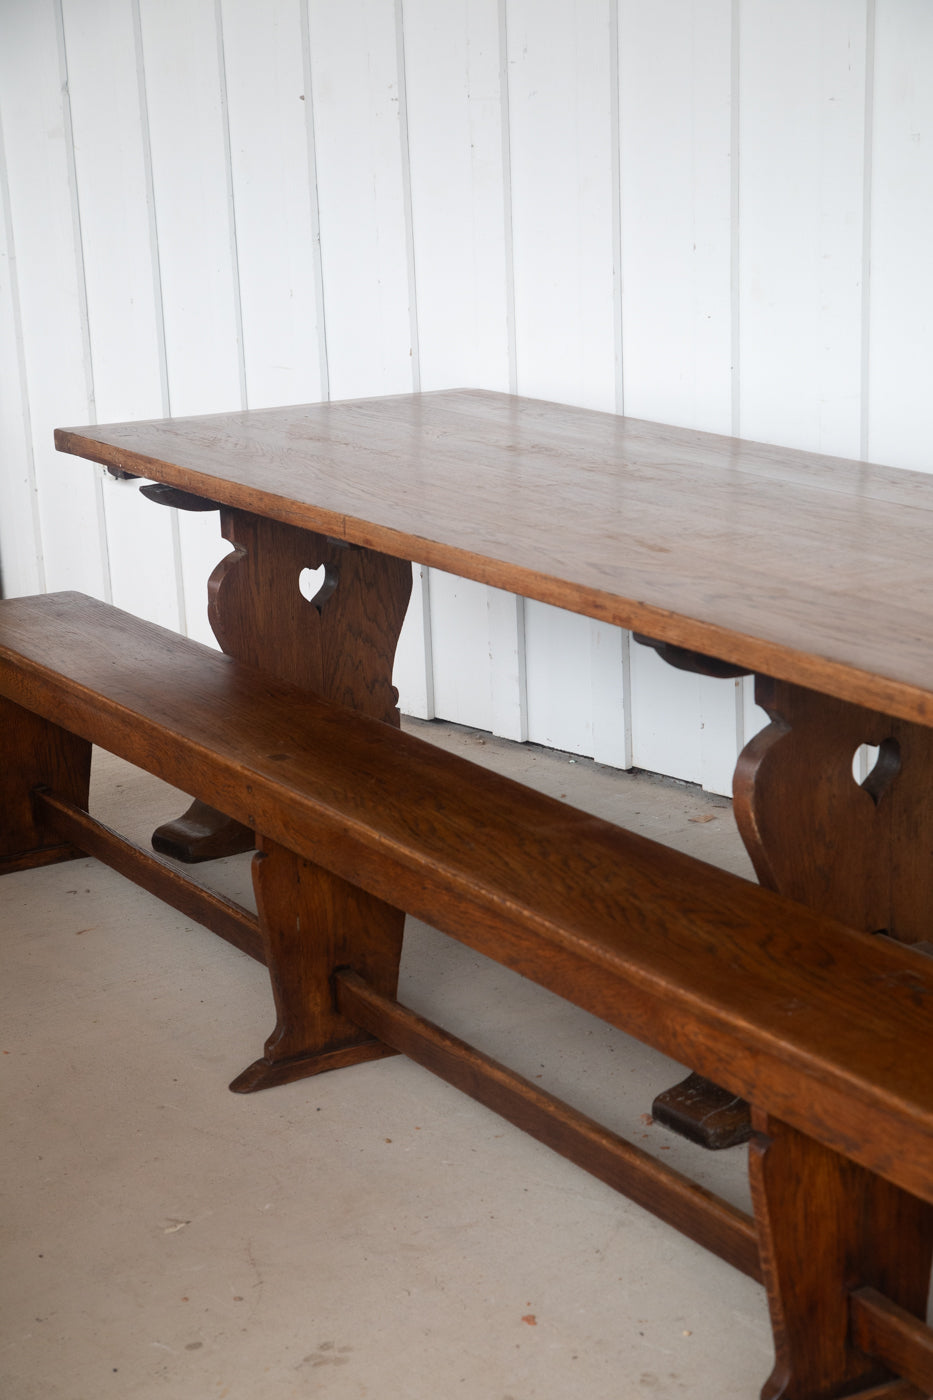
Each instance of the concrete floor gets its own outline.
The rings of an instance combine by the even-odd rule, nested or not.
[[[396,1057],[248,1097],[227,1093],[227,1082],[259,1053],[274,1020],[265,969],[92,860],[84,859],[0,881],[3,1263],[0,1279],[0,1397],[4,1400],[287,1400],[321,1396],[331,1400],[619,1400],[639,1396],[742,1400],[756,1396],[771,1366],[770,1332],[762,1289],[411,1062]],[[408,921],[401,998],[730,1198],[747,1206],[744,1151],[705,1155],[649,1122],[651,1097],[679,1077],[679,1067],[424,926]],[[683,785],[491,739],[456,727],[411,723],[411,728],[469,757],[717,864],[749,874],[727,802]],[[95,763],[94,811],[139,839],[182,807],[172,790],[104,754]],[[249,901],[248,856],[203,868],[215,886]]]

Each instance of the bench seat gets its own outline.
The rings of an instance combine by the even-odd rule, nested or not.
[[[220,808],[275,842],[452,935],[721,1083],[823,1143],[926,1200],[933,1201],[933,1078],[928,1069],[933,964],[909,948],[853,932],[766,890],[551,799],[385,725],[309,696],[197,643],[78,594],[57,594],[0,603],[0,695]]]

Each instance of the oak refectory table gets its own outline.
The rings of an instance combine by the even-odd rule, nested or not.
[[[933,1336],[924,1322],[933,1246],[933,964],[927,955],[933,864],[933,477],[488,392],[464,390],[57,431],[60,449],[150,482],[145,493],[180,508],[217,509],[232,551],[209,580],[209,615],[223,655],[73,593],[0,603],[0,705],[6,731],[0,871],[95,853],[268,963],[279,1018],[264,1053],[233,1085],[247,1091],[400,1051],[420,1060],[766,1284],[775,1338],[776,1366],[762,1393],[770,1400],[915,1400],[933,1390]],[[547,799],[399,732],[391,666],[411,587],[411,560],[631,629],[672,664],[716,675],[756,674],[756,697],[772,721],[739,757],[734,810],[760,882],[743,881]],[[663,1050],[751,1105],[752,1219],[397,1002],[396,978],[405,912],[414,913]],[[91,743],[102,744],[192,793],[197,805],[155,841],[188,859],[253,844],[258,918],[205,892],[172,860],[135,848],[86,812]],[[879,750],[872,773],[857,783],[851,760],[862,743]],[[321,581],[309,603],[297,580],[310,567]]]

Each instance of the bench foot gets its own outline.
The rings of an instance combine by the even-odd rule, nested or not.
[[[853,1290],[868,1286],[917,1319],[925,1317],[933,1253],[933,1207],[757,1109],[753,1109],[754,1136],[750,1148],[750,1178],[775,1343],[776,1367],[762,1391],[762,1400],[834,1400],[841,1396],[885,1396],[891,1370],[855,1345],[851,1299]]]
[[[262,1058],[257,1060],[233,1080],[228,1087],[235,1093],[249,1093],[285,1084],[326,1072],[396,1055],[397,1051],[381,1042],[374,1040],[369,1042],[338,1050],[300,1055],[277,1061]]]
[[[746,1101],[695,1073],[691,1073],[687,1078],[657,1096],[652,1105],[652,1116],[661,1125],[708,1150],[720,1150],[746,1143],[751,1135],[750,1109]]]
[[[161,825],[152,834],[151,843],[154,850],[160,854],[186,864],[194,864],[252,851],[256,844],[254,833],[247,827],[196,798],[186,811],[179,817]]]
[[[237,1093],[252,1091],[394,1053],[338,1010],[333,979],[338,968],[352,967],[387,996],[396,995],[405,913],[262,836],[258,838],[259,849],[252,865],[262,940],[277,1013],[276,1029],[266,1042],[264,1054],[230,1085]]]

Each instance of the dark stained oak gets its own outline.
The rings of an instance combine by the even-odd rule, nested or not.
[[[929,587],[933,537],[933,479],[923,475],[485,391],[462,390],[154,421],[58,430],[55,442],[65,451],[153,478],[225,504],[426,564],[634,629],[656,639],[907,719],[933,724],[933,596]]]
[[[402,561],[271,520],[224,508],[220,512],[221,532],[234,551],[219,562],[208,583],[209,622],[224,652],[315,694],[398,725],[397,693],[391,681],[395,650],[412,586],[410,566]],[[196,800],[184,815],[159,827],[152,837],[156,850],[187,862],[197,862],[252,849],[255,841],[249,829]],[[299,588],[301,574],[305,571],[320,575],[315,595],[307,599]]]
[[[846,1400],[928,1400],[928,1396],[909,1382],[902,1379],[891,1381],[886,1381],[877,1386],[871,1386],[868,1390],[860,1389],[854,1396],[850,1393]]]
[[[906,1378],[922,1389],[923,1396],[933,1395],[933,1341],[930,1330],[921,1319],[925,1309],[925,1294],[921,1295],[920,1306],[909,1312],[876,1288],[864,1284],[854,1292],[850,1300],[853,1342],[864,1352],[877,1357],[895,1373]]]
[[[902,1379],[891,1381],[886,1381],[877,1386],[871,1386],[868,1390],[862,1389],[855,1394],[847,1396],[847,1400],[928,1400],[928,1396],[910,1383]]]
[[[0,690],[0,735],[2,739],[2,768],[0,772],[0,875],[71,859],[83,853],[68,838],[60,836],[32,801],[32,789],[41,784],[52,785],[61,796],[79,808],[87,809],[91,766],[91,745],[85,739],[6,699]]]
[[[204,798],[300,857],[427,921],[720,1082],[846,1156],[924,1198],[933,1200],[933,1079],[927,1067],[933,962],[890,940],[862,936],[764,889],[580,812],[381,723],[328,704],[213,651],[78,594],[4,601],[0,647],[0,693]],[[300,961],[302,939],[291,943]]]
[[[928,939],[933,927],[933,729],[850,704],[786,683],[759,677],[755,696],[772,723],[753,738],[740,756],[734,782],[735,816],[760,882],[864,932],[882,932],[911,944]],[[852,759],[861,743],[879,747],[879,758],[864,784],[854,781]]]
[[[679,1135],[709,1150],[717,1151],[746,1143],[751,1135],[749,1106],[746,1101],[694,1072],[657,1096],[652,1102],[651,1113],[655,1120]]]
[[[865,933],[881,933],[914,945],[930,938],[933,879],[933,729],[764,676],[756,678],[756,699],[772,720],[741,752],[734,779],[734,814],[760,883]],[[728,1095],[694,1076],[657,1097],[651,1109],[657,1119],[708,1147],[727,1146],[748,1136],[747,1120]],[[871,774],[860,784],[852,775],[853,757],[862,743],[880,750]]]
[[[384,995],[393,996],[397,987],[405,913],[283,846],[261,835],[252,870],[260,923],[277,1014],[277,1025],[266,1043],[263,1055],[230,1085],[237,1092],[248,1092],[393,1053],[387,1045],[341,1013],[332,993],[333,970],[352,963]]]
[[[886,1380],[886,1369],[879,1357],[861,1349],[853,1333],[850,1287],[867,1285],[919,1318],[925,1314],[933,1252],[933,1205],[898,1188],[757,1108],[753,1109],[754,1136],[750,1151],[750,1177],[775,1340],[776,1363],[761,1400],[814,1400],[850,1394]],[[925,1327],[929,1360],[931,1335]]]

